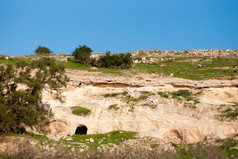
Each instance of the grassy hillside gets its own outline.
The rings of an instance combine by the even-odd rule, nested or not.
[[[165,76],[170,76],[188,79],[195,80],[211,79],[214,78],[228,77],[231,79],[235,78],[238,74],[238,57],[171,57],[163,58],[155,57],[157,62],[149,63],[144,63],[141,61],[133,65],[131,69],[121,69],[103,68],[93,69],[89,66],[77,63],[70,60],[68,62],[60,61],[57,62],[63,64],[66,68],[71,69],[85,70],[92,71],[97,71],[105,73],[111,73],[120,75],[129,74],[147,73],[152,74],[159,74]],[[6,57],[2,56],[0,58],[0,63],[5,64],[3,63],[14,64],[21,58],[10,58],[6,59]],[[35,57],[40,58],[42,56],[29,56],[29,59],[27,56],[23,58],[29,62],[32,62]]]

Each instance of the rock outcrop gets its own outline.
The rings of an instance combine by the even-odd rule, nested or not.
[[[230,106],[232,102],[238,102],[238,80],[214,80],[196,81],[174,78],[164,78],[157,75],[148,75],[140,74],[132,77],[112,76],[107,75],[97,72],[76,71],[68,70],[68,74],[71,79],[66,88],[61,89],[62,94],[65,98],[65,104],[53,99],[50,94],[44,92],[43,97],[43,101],[51,106],[54,116],[54,120],[45,125],[44,129],[48,136],[55,139],[66,136],[68,134],[74,134],[78,126],[86,126],[89,134],[104,133],[115,130],[137,131],[139,136],[150,136],[178,143],[192,143],[211,138],[217,139],[238,136],[238,124],[237,119],[227,120],[220,120],[219,116],[224,105]],[[168,98],[161,97],[157,92],[173,92],[186,89],[195,94],[200,103],[183,99],[178,99],[170,97]],[[71,106],[80,106],[91,110],[91,114],[84,116],[73,115]],[[105,94],[115,94],[106,98]],[[141,93],[150,92],[146,96]]]

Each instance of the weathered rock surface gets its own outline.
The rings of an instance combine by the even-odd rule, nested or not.
[[[237,119],[226,121],[222,121],[218,119],[217,115],[221,114],[220,108],[224,105],[228,105],[232,102],[238,102],[238,80],[215,80],[195,81],[176,78],[165,78],[158,75],[139,74],[132,77],[113,76],[104,74],[97,72],[91,72],[75,70],[68,70],[68,74],[71,80],[66,88],[61,89],[62,93],[65,97],[65,104],[53,99],[50,94],[44,92],[43,97],[44,103],[49,104],[53,110],[54,116],[54,120],[46,125],[44,129],[50,138],[59,138],[70,134],[74,134],[77,127],[84,125],[88,128],[87,134],[104,133],[115,130],[137,131],[139,136],[150,136],[159,138],[178,143],[191,143],[200,141],[209,138],[213,138],[217,139],[238,136],[238,124]],[[172,98],[163,98],[156,93],[159,92],[174,92],[182,89],[186,89],[194,93],[201,92],[197,96],[200,103],[195,104],[194,102],[183,100],[179,100]],[[151,92],[155,94],[136,102],[128,102],[125,96],[119,95],[115,97],[104,97],[105,94],[119,93],[126,92],[133,98],[138,98],[142,91]],[[91,110],[91,114],[86,116],[79,116],[72,114],[71,106],[79,106],[87,108]],[[120,108],[115,110],[107,109],[113,104]]]

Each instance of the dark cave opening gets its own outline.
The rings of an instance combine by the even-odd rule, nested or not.
[[[79,135],[87,134],[87,130],[88,130],[86,126],[83,125],[78,127],[77,128],[75,132],[75,134],[81,134]]]

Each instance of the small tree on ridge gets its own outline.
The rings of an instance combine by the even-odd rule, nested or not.
[[[45,54],[43,55],[48,54],[52,53],[52,51],[50,51],[50,49],[46,47],[42,46],[39,46],[35,51],[36,54]]]
[[[84,64],[88,64],[87,60],[88,61],[89,61],[91,53],[94,51],[89,47],[85,45],[81,46],[80,44],[79,48],[77,48],[72,52],[72,56],[73,55],[76,62]]]

